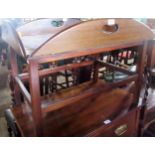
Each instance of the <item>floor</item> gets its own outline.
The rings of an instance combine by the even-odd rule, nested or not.
[[[1,66],[0,64],[0,137],[6,137],[8,136],[7,127],[5,119],[4,114],[5,109],[10,107],[11,100],[10,95],[10,90],[8,84],[8,71],[6,66]]]

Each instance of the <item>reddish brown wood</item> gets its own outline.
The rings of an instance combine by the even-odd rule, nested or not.
[[[37,49],[40,45],[44,45],[47,40],[49,40],[61,32],[81,22],[81,20],[77,19],[68,19],[68,21],[65,21],[63,26],[57,27],[56,28],[51,25],[51,22],[56,19],[39,19],[41,20],[32,21],[31,23],[25,24],[21,26],[16,30],[14,28],[10,23],[6,22],[5,23],[2,27],[2,32],[3,30],[2,36],[3,40],[4,40],[20,55],[27,59],[27,57],[31,55],[32,52]]]
[[[119,87],[127,85],[129,83],[134,82],[132,81],[137,81],[138,77],[138,74],[136,74],[131,76],[130,76],[127,78],[123,80],[116,82],[114,82],[108,85],[112,86],[110,87]]]
[[[55,37],[50,40],[36,51],[33,56],[40,56],[53,54],[79,50],[80,51],[84,49],[86,50],[89,49],[93,49],[93,51],[96,47],[105,48],[111,46],[111,45],[116,46],[120,45],[124,45],[128,43],[139,42],[146,40],[153,39],[154,35],[150,30],[149,28],[134,20],[130,19],[115,19],[116,23],[117,24],[118,24],[119,29],[118,31],[111,34],[105,33],[104,34],[103,26],[107,24],[108,20],[109,19],[99,19],[95,20],[92,20],[87,22],[83,22],[79,24],[74,26],[71,28],[64,31]]]
[[[148,48],[148,43],[154,36],[152,32],[145,26],[131,19],[117,19],[116,21],[119,27],[119,31],[109,34],[104,32],[103,27],[106,23],[108,19],[99,19],[78,24],[69,28],[49,39],[41,43],[41,46],[26,59],[29,67],[28,73],[17,75],[17,66],[13,65],[13,75],[20,87],[22,92],[28,101],[31,102],[30,106],[26,104],[22,104],[14,107],[12,110],[17,122],[17,124],[23,136],[78,136],[93,135],[100,136],[113,136],[116,128],[123,123],[127,123],[129,127],[126,136],[130,136],[137,135],[137,128],[139,125],[139,121],[137,118],[138,101],[141,87],[144,68],[146,63],[145,59]],[[52,75],[52,88],[56,87],[55,83],[57,83],[57,72],[68,70],[74,70],[72,75],[73,81],[77,80],[85,76],[77,76],[79,68],[93,66],[93,71],[90,70],[89,75],[93,75],[92,80],[81,84],[77,83],[63,90],[59,90],[56,88],[50,92],[48,88],[49,79]],[[115,60],[117,60],[117,53],[122,49],[128,49],[129,47],[135,49],[138,54],[137,70],[135,74],[126,69],[115,66]],[[104,54],[108,54],[109,59],[112,64],[107,63],[103,63],[104,67],[108,70],[110,69],[116,72],[122,72],[129,75],[128,77],[117,81],[114,80],[109,83],[103,80],[99,80],[99,64],[97,60]],[[86,55],[89,61],[86,61],[77,63],[67,64],[60,66],[56,66],[62,60],[66,60],[71,61],[68,59],[78,60],[83,58]],[[45,63],[50,63],[48,64],[56,67],[53,68],[41,69],[40,71],[38,66]],[[29,82],[30,94],[26,90],[22,80]],[[103,123],[107,119],[112,120],[111,124],[109,127]],[[127,50],[124,66],[128,65],[127,60],[130,54]],[[39,33],[43,33],[47,32],[45,29]],[[30,32],[32,38],[34,37],[32,32]],[[24,42],[24,48],[28,48]],[[130,112],[132,106],[134,112]],[[14,63],[15,59],[13,58],[12,62]],[[44,94],[42,91],[45,87]],[[17,93],[21,91],[18,89]]]
[[[31,97],[28,91],[24,85],[23,83],[17,75],[15,78],[15,80],[19,87],[23,95],[26,99],[29,104],[31,104]]]
[[[143,45],[144,42],[142,41],[138,42],[135,42],[123,44],[119,43],[121,44],[114,46],[115,45],[110,45],[105,47],[92,49],[82,50],[79,51],[79,50],[65,52],[59,53],[51,54],[47,56],[46,55],[44,56],[37,56],[33,58],[30,57],[29,60],[34,59],[32,60],[36,60],[39,64],[44,63],[51,63],[49,62],[64,60],[76,57],[78,57],[90,55],[94,55],[102,53],[109,51],[111,51],[119,49],[127,48],[136,46]]]
[[[147,54],[148,56],[147,60],[148,58],[147,65],[149,68],[154,68],[155,66],[155,40],[151,40],[150,42],[149,40],[148,50]]]
[[[32,36],[46,34],[56,34],[61,31],[69,27],[72,27],[70,26],[83,22],[79,19],[75,18],[71,18],[65,19],[67,20],[63,22],[62,26],[54,27],[52,24],[53,21],[60,21],[64,19],[58,18],[52,18],[50,19],[42,19],[34,20],[30,22],[20,26],[20,27],[17,28],[18,34],[19,32],[21,36]]]
[[[130,137],[131,135],[133,136],[137,136],[138,126],[137,128],[138,118],[139,114],[138,116],[139,111],[138,110],[134,110],[130,112],[129,113],[119,117],[117,119],[113,120],[112,121],[112,122],[106,125],[104,125],[93,131],[86,136],[93,137],[95,137],[100,136],[107,137],[111,136],[109,137]],[[116,130],[121,127],[123,126],[123,125],[127,127],[121,132],[120,131],[120,135],[117,134]]]
[[[138,58],[137,67],[137,71],[138,77],[136,82],[137,84],[136,90],[135,97],[137,101],[138,102],[140,94],[140,92],[142,88],[143,76],[144,68],[146,64],[147,59],[146,61],[147,48],[148,42],[145,42],[143,46],[139,46],[138,51],[139,56]]]
[[[78,68],[91,65],[94,63],[91,61],[85,61],[87,62],[77,63],[69,64],[61,66],[60,66],[53,68],[44,69],[39,71],[39,76],[41,77],[56,73],[63,70],[70,70],[76,68]],[[29,76],[29,73],[21,73],[23,74],[19,74],[19,77],[24,81],[28,80]]]
[[[97,60],[99,57],[99,55],[95,55],[94,60],[95,58],[94,62],[93,71],[94,69],[93,74],[93,81],[96,82],[98,81],[99,71],[99,62],[98,64]]]
[[[112,70],[119,71],[129,75],[131,75],[135,74],[135,73],[124,68],[119,67],[115,65],[101,61],[98,61],[101,66],[104,66]]]
[[[62,108],[53,109],[54,111],[50,112],[44,116],[44,136],[83,136],[89,132],[102,125],[103,125],[103,121],[108,118],[114,118],[120,114],[125,109],[129,108],[129,107],[132,102],[132,96],[125,91],[119,89],[115,90],[101,93],[99,91],[98,93],[93,95],[88,98],[87,96],[80,101],[76,100],[72,100],[72,104],[61,107]],[[31,131],[33,128],[33,122],[29,117],[28,112],[27,115],[23,115],[23,118],[17,119],[17,121],[21,128],[26,127],[22,130],[24,131],[24,136],[29,136],[32,134]],[[14,113],[16,114],[15,110],[20,111],[15,108]],[[24,124],[23,119],[27,119],[26,120]],[[57,107],[58,105],[62,103],[57,103]],[[94,115],[91,118],[90,115]],[[115,100],[115,104],[113,104],[114,102]]]
[[[55,95],[52,101],[52,99],[51,100],[52,102],[51,103],[45,102],[47,100],[43,100],[43,105],[42,103],[43,111],[44,113],[57,110],[69,105],[73,105],[73,103],[79,102],[84,99],[87,98],[91,98],[89,97],[93,96],[101,91],[110,89],[111,88],[107,86],[106,87],[104,83],[100,81],[100,82],[93,84],[93,82],[89,82],[89,85],[88,84],[84,84],[85,87],[84,88],[80,86],[78,87],[79,86],[69,89],[71,90],[68,90],[58,93],[58,95]],[[88,86],[91,86],[90,89]],[[79,92],[83,91],[82,92],[82,93]],[[77,90],[74,90],[75,89]],[[54,99],[55,98],[57,99]]]
[[[15,104],[20,104],[21,102],[21,96],[18,85],[17,84],[15,81],[15,78],[18,74],[18,69],[16,55],[15,51],[10,47],[10,55],[11,69],[11,78],[12,76],[11,80],[13,80],[11,82],[14,89],[13,92],[13,97],[15,100]]]
[[[29,67],[30,79],[29,77],[30,84],[30,88],[32,104],[32,110],[33,116],[35,127],[35,136],[39,136],[43,135],[42,120],[41,106],[40,89],[39,81],[38,64],[36,62],[32,61],[29,62]]]

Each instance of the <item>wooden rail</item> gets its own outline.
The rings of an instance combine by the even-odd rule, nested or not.
[[[116,82],[115,82],[108,84],[112,86],[110,87],[120,87],[133,81],[136,81],[138,77],[138,74],[137,74],[130,76],[127,78],[123,80]]]
[[[45,113],[59,109],[65,107],[67,105],[73,104],[74,103],[85,98],[91,97],[91,96],[96,94],[102,91],[106,91],[110,90],[109,91],[118,87],[124,86],[124,85],[129,83],[130,82],[137,80],[138,75],[137,74],[135,75],[129,76],[129,77],[123,80],[116,82],[115,82],[108,84],[110,83],[104,83],[102,87],[94,88],[92,88],[87,91],[85,91],[77,95],[68,97],[68,98],[59,99],[54,101],[52,101],[47,104],[42,104],[43,112]]]
[[[31,104],[31,98],[30,94],[26,88],[21,80],[17,75],[15,78],[15,80],[17,83],[23,95],[26,99],[29,104]]]
[[[93,61],[84,61],[86,62],[77,63],[69,64],[61,66],[55,67],[57,68],[52,68],[44,69],[39,71],[39,77],[47,76],[47,75],[56,73],[63,70],[68,70],[72,69],[86,66],[91,65],[93,65]],[[27,81],[29,78],[29,73],[21,73],[23,74],[19,74],[20,79],[23,81]]]
[[[98,60],[97,62],[101,65],[102,65],[111,69],[112,70],[114,70],[125,73],[125,74],[132,75],[136,73],[133,72],[128,70],[114,65],[110,63],[105,62]]]

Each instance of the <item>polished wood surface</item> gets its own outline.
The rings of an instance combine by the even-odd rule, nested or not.
[[[80,19],[72,18],[65,19],[61,18],[52,18],[50,19],[41,19],[35,20],[20,26],[20,27],[17,28],[17,32],[22,36],[20,37],[27,36],[34,36],[43,35],[43,34],[45,35],[52,34],[52,35],[57,33],[61,31],[65,28],[72,26],[74,24],[76,24],[82,22]],[[61,21],[63,22],[62,25],[58,26],[52,25],[53,20],[54,21]]]
[[[140,42],[144,40],[149,40],[153,39],[154,35],[149,29],[149,28],[138,22],[131,19],[115,19],[118,26],[118,30],[110,34],[103,31],[103,26],[107,24],[108,19],[104,19],[94,20],[87,22],[80,22],[79,19],[68,19],[68,21],[65,21],[63,25],[57,28],[50,26],[51,19],[44,19],[31,22],[22,26],[16,30],[15,30],[6,23],[4,30],[4,40],[8,42],[16,51],[26,58],[29,56],[39,56],[59,53],[73,51],[85,50],[99,48],[103,48],[111,45],[118,46],[124,44],[136,42]],[[6,31],[8,31],[8,37],[6,37]],[[60,34],[58,33],[64,31],[64,32]]]
[[[146,40],[150,40],[153,39],[154,35],[150,30],[149,28],[138,22],[131,19],[116,19],[116,23],[118,24],[118,31],[115,32],[110,34],[104,32],[103,30],[103,26],[107,23],[107,19],[101,19],[99,20],[93,20],[88,22],[84,22],[73,27],[63,32],[47,42],[47,43],[40,48],[35,51],[32,55],[35,56],[45,55],[73,51],[77,51],[77,52],[81,50],[92,49],[104,47],[110,47],[111,45],[116,46],[129,43],[138,42]]]
[[[131,111],[128,113],[121,116],[117,118],[113,121],[106,125],[103,125],[95,130],[89,133],[87,136],[92,137],[102,136],[105,137],[127,137],[131,136],[129,137],[137,136],[137,132],[138,128],[137,123],[139,115],[139,109],[137,109],[132,111]],[[125,131],[120,132],[120,133],[119,135],[116,131],[122,127],[124,126],[127,127],[123,130]]]
[[[56,21],[61,20],[63,19],[45,19],[35,20],[29,23],[25,24],[21,26],[15,30],[15,28],[9,23],[7,22],[6,21],[2,27],[2,37],[17,53],[26,58],[35,50],[50,38],[55,36],[57,34],[73,25],[77,24],[81,22],[81,20],[77,19],[70,19],[72,18],[68,19],[63,22],[62,26],[56,27],[52,25],[52,21]]]
[[[116,19],[116,24],[114,25],[114,29],[108,28],[107,19],[97,19],[73,25],[52,37],[46,41],[27,58],[28,66],[28,73],[22,74],[17,73],[13,76],[14,86],[18,86],[21,89],[13,89],[14,93],[23,93],[23,99],[17,97],[19,100],[12,109],[17,124],[23,136],[85,136],[95,131],[97,136],[114,136],[113,132],[120,136],[129,126],[129,131],[127,131],[127,136],[138,135],[137,128],[142,128],[139,125],[143,123],[143,117],[137,118],[137,112],[136,112],[131,115],[131,110],[137,111],[138,108],[138,101],[142,85],[144,68],[146,65],[146,59],[150,43],[150,41],[154,36],[151,30],[142,24],[130,19]],[[88,79],[83,82],[85,83],[76,83],[70,86],[64,88],[64,90],[58,89],[51,90],[44,94],[42,93],[42,89],[47,89],[45,85],[52,85],[50,89],[53,89],[53,82],[57,83],[57,73],[68,70],[74,70],[70,75],[78,80],[88,76]],[[130,51],[130,53],[134,53],[135,58],[132,64],[127,64],[128,55],[126,59],[120,60],[120,53],[125,51]],[[78,78],[78,72],[83,67],[87,67],[91,67],[87,74],[86,69],[82,76]],[[107,119],[108,119],[113,123],[102,132],[100,129],[104,126]],[[17,63],[13,60],[14,66],[11,68],[15,73],[16,69]],[[143,110],[140,110],[140,116],[145,115],[144,111],[147,110],[143,108]],[[46,83],[45,78],[51,78],[51,83]],[[105,26],[108,31],[114,31],[116,28],[116,32],[109,33],[104,30]],[[100,76],[100,69],[104,70],[102,79]],[[135,67],[134,73],[130,71],[130,67]],[[47,67],[40,68],[39,65],[47,65]],[[62,64],[60,60],[64,60],[67,62]],[[112,80],[108,80],[109,75],[112,76]],[[123,78],[117,79],[118,76],[123,75]],[[26,81],[28,85],[24,85]],[[129,121],[129,117],[131,121],[131,125]]]
[[[58,26],[58,27],[52,25],[52,21],[57,21],[62,20],[64,19],[40,19],[42,20],[37,20],[24,25],[18,28],[17,31],[27,52],[27,55],[32,55],[30,54],[43,44],[49,39],[53,37],[62,31],[74,25],[78,24],[82,21],[78,19],[66,19],[66,21],[64,21],[62,26]]]
[[[82,100],[77,101],[71,100],[72,104],[67,104],[64,99],[64,104],[66,104],[66,106],[60,107],[56,109],[52,109],[52,112],[48,112],[43,118],[44,119],[43,123],[44,123],[43,127],[44,131],[44,136],[83,136],[88,133],[88,132],[94,130],[98,125],[98,127],[102,125],[104,120],[108,119],[113,119],[119,115],[120,113],[129,108],[132,102],[132,95],[127,92],[127,91],[119,89],[118,89],[108,92],[99,92],[99,91],[93,95],[89,96],[89,99],[86,95]],[[13,109],[14,115],[18,115],[16,120],[18,125],[22,128],[23,136],[34,136],[32,130],[34,126],[33,123],[31,115],[31,109],[30,111],[28,107],[27,109],[25,104],[21,104],[21,106],[17,106],[17,107]],[[63,101],[62,95],[65,99],[67,96],[70,97],[70,95],[75,96],[75,94],[79,94],[78,92],[84,93],[87,89],[87,88],[91,89],[95,89],[95,87],[102,88],[101,81],[97,84],[94,84],[94,87],[88,87],[90,86],[89,82],[86,84],[82,84],[78,87],[76,87],[64,90],[61,94],[61,92],[57,94],[52,96],[53,99],[62,98]],[[52,103],[56,106],[57,106],[61,105],[60,100],[55,100],[58,102]],[[94,115],[91,118],[90,115]]]

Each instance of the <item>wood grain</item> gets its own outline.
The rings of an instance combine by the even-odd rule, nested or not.
[[[149,40],[153,39],[154,35],[150,30],[149,28],[138,22],[132,19],[116,19],[116,23],[117,23],[119,27],[118,31],[111,34],[104,33],[103,30],[103,26],[107,23],[107,19],[98,19],[100,20],[95,20],[79,23],[81,24],[76,25],[65,31],[55,37],[47,42],[46,44],[39,49],[33,53],[33,56],[46,55],[54,53],[61,53],[63,52],[76,50],[77,52],[81,50],[88,49],[93,49],[101,47],[105,47],[113,45],[116,46],[122,44],[137,42],[143,41],[145,40]]]

